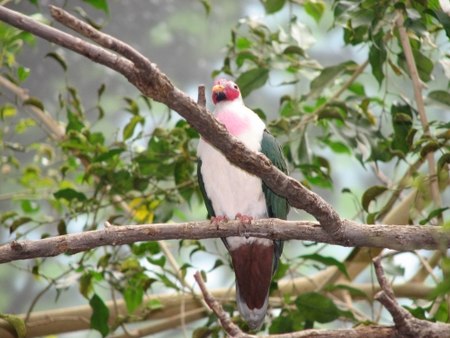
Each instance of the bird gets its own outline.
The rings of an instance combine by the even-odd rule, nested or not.
[[[275,193],[258,177],[249,173],[228,161],[224,155],[201,137],[197,149],[197,172],[200,190],[210,219],[215,222],[231,219],[239,219],[244,225],[250,223],[253,219],[270,218],[286,219],[290,206],[285,198]],[[283,241],[246,236],[223,237],[222,240],[231,257],[231,261],[236,277],[236,300],[238,311],[251,330],[257,330],[261,328],[267,312],[270,284],[278,266],[283,247]],[[281,149],[274,136],[267,131],[265,124],[255,112],[245,106],[239,87],[235,82],[227,79],[215,80],[212,90],[212,100],[215,105],[213,113],[216,119],[224,125],[230,134],[236,138],[252,151],[264,153],[281,171],[287,174],[287,166]]]

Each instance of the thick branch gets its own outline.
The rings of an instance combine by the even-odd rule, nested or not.
[[[287,198],[290,204],[294,207],[302,209],[314,216],[325,230],[332,235],[343,237],[343,221],[332,207],[318,195],[308,190],[297,181],[278,170],[263,154],[250,151],[244,145],[229,134],[224,126],[218,123],[216,119],[204,108],[174,86],[167,77],[153,64],[149,61],[136,67],[134,63],[135,59],[131,61],[106,50],[48,26],[39,23],[28,17],[0,6],[0,19],[16,27],[30,32],[47,40],[74,51],[121,73],[144,94],[166,105],[176,111],[188,121],[202,136],[206,140],[222,152],[230,162],[259,177],[276,193]],[[57,19],[64,24],[67,16],[71,22],[70,27],[89,37],[94,36],[97,42],[107,41],[114,38],[100,32],[92,33],[87,30],[95,30],[77,23],[77,19],[69,15],[61,9],[52,8],[53,13],[57,12]],[[131,46],[127,46],[127,50],[133,50]],[[122,53],[131,58],[128,53]],[[140,54],[136,51],[133,55]]]
[[[208,221],[196,222],[137,225],[109,226],[104,229],[51,237],[38,240],[27,240],[15,241],[0,246],[0,263],[32,258],[54,256],[65,253],[72,254],[107,245],[122,245],[141,241],[175,239],[199,239],[238,236],[248,236],[287,240],[291,239],[306,240],[353,247],[357,246],[387,248],[403,251],[422,249],[450,248],[450,232],[438,227],[423,226],[379,225],[372,225],[360,224],[350,221],[345,221],[345,225],[348,230],[348,234],[346,240],[332,237],[316,223],[303,221],[287,221],[276,219],[261,219],[252,221],[252,225],[246,225],[244,232],[240,221],[233,221],[217,224],[212,224]]]

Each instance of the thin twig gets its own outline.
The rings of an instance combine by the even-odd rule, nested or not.
[[[404,26],[404,13],[398,8],[396,22],[399,33],[400,40],[404,53],[411,80],[412,80],[414,95],[418,112],[423,130],[425,136],[431,137],[430,129],[425,109],[425,106],[422,94],[423,83],[420,80],[412,49],[409,40],[408,34]],[[438,178],[436,169],[436,165],[433,152],[426,155],[428,163],[430,179],[431,194],[436,208],[440,208],[442,205],[442,201],[439,189]],[[441,213],[438,218],[439,224],[443,224],[443,216]]]
[[[139,68],[146,69],[150,66],[147,58],[133,48],[132,48],[127,44],[105,33],[103,33],[97,30],[90,25],[82,21],[58,7],[51,5],[49,7],[52,17],[59,22],[102,46],[111,50],[121,55],[130,60]]]
[[[227,314],[223,309],[219,302],[211,295],[207,289],[205,284],[201,276],[200,272],[197,271],[194,275],[194,277],[198,284],[201,290],[204,299],[210,308],[216,315],[220,321],[221,325],[230,336],[233,337],[240,338],[249,337],[249,335],[244,334],[237,325],[235,325]]]

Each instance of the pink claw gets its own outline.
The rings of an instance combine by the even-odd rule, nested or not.
[[[240,214],[242,213],[237,213],[235,217],[235,219],[240,221],[244,224],[251,224],[253,218],[252,216],[244,215]]]
[[[219,228],[220,223],[224,222],[228,222],[229,218],[223,215],[221,216],[215,216],[211,217],[210,221],[212,225],[213,224],[216,225],[217,231]]]
[[[247,231],[246,226],[251,224],[253,218],[252,216],[244,215],[240,214],[242,213],[237,213],[235,217],[235,219],[240,221],[241,223],[239,227],[239,231],[240,235],[245,237],[248,238],[249,236],[247,233]]]

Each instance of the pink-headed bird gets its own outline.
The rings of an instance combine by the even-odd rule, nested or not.
[[[213,219],[227,219],[238,218],[244,221],[254,219],[271,217],[275,218],[286,219],[289,208],[286,199],[276,194],[267,187],[259,177],[250,174],[229,162],[218,150],[201,138],[197,149],[198,159],[198,177],[201,190],[209,216]],[[228,237],[222,239],[231,256],[236,278],[236,298],[238,310],[251,329],[257,329],[261,327],[267,311],[269,290],[273,275],[276,271],[283,246],[283,241],[251,237]],[[271,134],[267,131],[264,123],[257,114],[245,106],[238,86],[230,80],[221,79],[216,81],[212,89],[212,99],[215,105],[214,116],[227,128],[228,132],[242,142],[251,150],[265,154],[281,171],[287,172],[286,164],[279,145]]]

